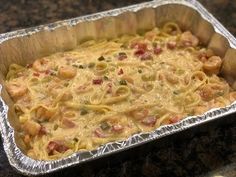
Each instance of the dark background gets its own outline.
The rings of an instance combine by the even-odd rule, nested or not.
[[[236,177],[236,115],[231,115],[225,119],[211,123],[190,131],[186,131],[177,135],[171,136],[128,152],[113,156],[104,160],[100,160],[93,163],[89,163],[81,166],[68,169],[53,174],[50,176],[66,176],[70,177],[75,176],[87,177],[91,176],[104,177],[120,176],[131,177],[148,176],[152,177],[163,176],[169,177],[180,176],[198,176],[211,177],[215,176]],[[24,28],[52,22],[110,9],[126,6],[132,4],[143,2],[143,0],[83,0],[0,0],[0,33],[2,33]],[[235,37],[236,33],[236,0],[199,0]],[[2,142],[0,139],[0,176],[8,177],[13,176],[20,176],[10,167],[2,147]]]

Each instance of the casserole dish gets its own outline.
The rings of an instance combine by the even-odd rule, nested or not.
[[[37,58],[49,55],[56,52],[68,50],[75,48],[77,44],[90,39],[109,38],[113,38],[122,34],[134,34],[138,31],[151,29],[156,26],[160,26],[167,21],[176,21],[182,28],[191,30],[204,44],[213,49],[216,54],[224,58],[222,73],[229,83],[233,85],[235,75],[234,71],[235,63],[233,59],[235,52],[235,39],[229,32],[196,1],[154,1],[128,7],[77,18],[34,28],[3,34],[0,36],[1,42],[0,50],[1,54],[1,82],[4,86],[4,78],[8,70],[7,69],[12,62],[24,65]],[[59,160],[51,161],[44,161],[34,160],[26,156],[23,151],[17,137],[18,121],[12,109],[12,103],[3,86],[1,97],[2,95],[0,112],[1,118],[1,130],[4,143],[4,147],[11,165],[24,174],[30,174],[34,175],[46,173],[61,169],[68,166],[74,165],[129,148],[182,130],[235,112],[235,103],[224,108],[211,110],[200,116],[190,117],[176,124],[172,125],[163,126],[150,133],[144,133],[136,134],[124,141],[109,143],[91,151],[75,153],[68,157]],[[176,15],[181,10],[181,14]]]

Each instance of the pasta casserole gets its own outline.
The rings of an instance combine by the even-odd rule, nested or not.
[[[189,116],[201,114],[212,108],[223,107],[233,102],[236,97],[236,93],[223,78],[219,76],[222,63],[222,59],[211,50],[202,46],[198,38],[189,31],[182,31],[176,23],[168,22],[161,28],[155,28],[145,33],[138,35],[124,35],[118,38],[110,40],[93,40],[82,43],[75,50],[57,53],[36,60],[31,64],[24,66],[12,64],[6,77],[6,88],[14,103],[14,107],[21,126],[20,135],[28,155],[34,159],[47,160],[62,158],[78,151],[85,151],[94,149],[108,142],[126,139],[133,134],[141,132],[149,132],[163,125],[175,123]]]

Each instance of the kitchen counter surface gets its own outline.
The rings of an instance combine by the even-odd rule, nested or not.
[[[188,133],[188,136],[184,135],[185,138],[169,138],[168,142],[153,145],[147,153],[137,152],[138,155],[121,159],[114,157],[117,162],[113,164],[110,159],[106,161],[98,168],[91,168],[91,166],[75,167],[58,172],[47,176],[66,176],[71,177],[75,176],[88,177],[110,177],[114,176],[135,177],[143,176],[150,177],[164,176],[168,177],[181,176],[194,176],[211,177],[215,176],[236,177],[236,121],[231,121],[231,124],[219,124],[211,126],[207,126],[204,130]],[[84,1],[80,0],[1,0],[0,11],[0,33],[2,33],[15,30],[53,22],[83,15],[125,6],[136,3],[145,2],[142,0],[105,0],[101,1],[91,0]],[[207,9],[234,35],[236,35],[236,0],[199,0]],[[11,167],[8,162],[0,139],[0,177],[13,177],[20,176]],[[236,115],[231,115],[231,120],[236,119]]]

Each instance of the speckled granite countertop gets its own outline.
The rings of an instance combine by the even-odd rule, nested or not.
[[[181,176],[193,176],[214,177],[219,176],[232,177],[236,177],[236,115],[232,115],[228,118],[230,123],[226,123],[222,120],[217,123],[212,123],[192,131],[188,131],[184,132],[179,135],[172,136],[138,149],[132,152],[125,158],[119,158],[115,156],[104,161],[100,161],[99,167],[95,167],[94,163],[64,170],[47,176],[66,176],[71,177],[75,176],[88,177],[109,177],[113,176],[136,177],[142,176],[151,177],[157,177],[164,176],[168,177]],[[124,6],[145,1],[141,0],[102,0],[104,1],[88,0],[84,1],[80,0],[0,0],[0,33],[2,33],[19,29],[57,21],[58,20],[66,19],[92,13]],[[236,35],[236,0],[200,0],[210,12],[220,20],[233,35]],[[10,166],[4,153],[1,139],[0,142],[0,176],[8,177],[19,176]]]

